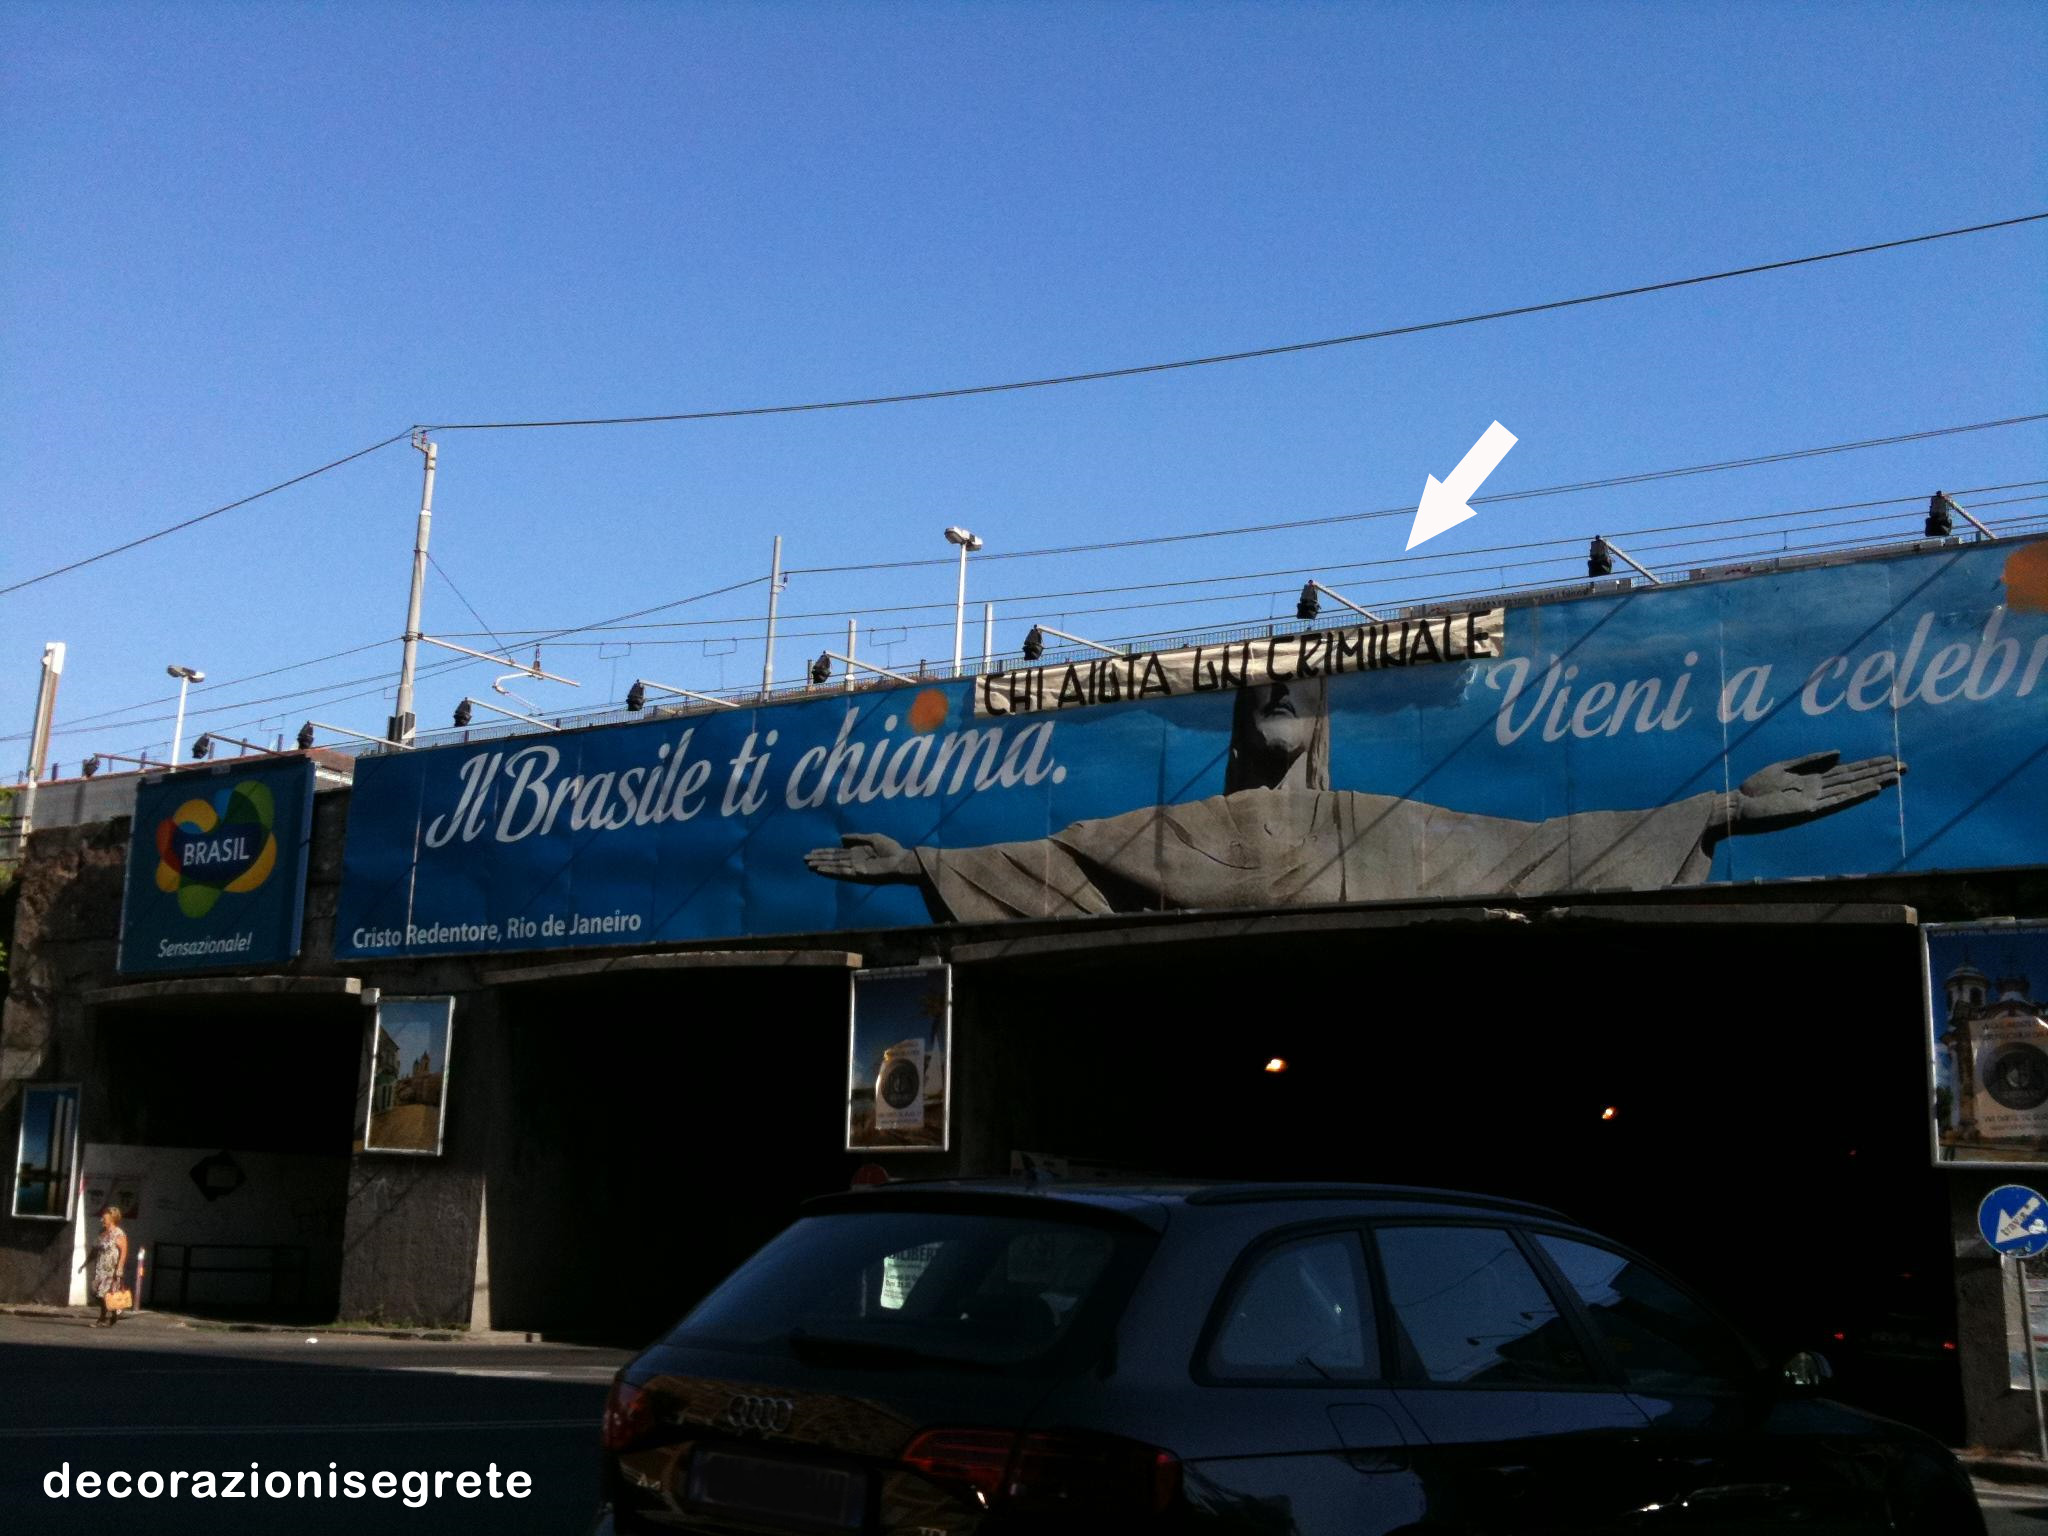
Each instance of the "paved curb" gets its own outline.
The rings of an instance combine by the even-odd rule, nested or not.
[[[511,1345],[543,1342],[540,1334],[495,1330],[373,1328],[362,1327],[304,1326],[215,1320],[142,1309],[123,1318],[127,1325],[174,1327],[198,1332],[253,1333],[306,1337],[348,1338]],[[0,1315],[50,1320],[88,1321],[99,1315],[96,1307],[0,1304]]]
[[[1985,1481],[2040,1486],[2048,1486],[2048,1464],[2036,1458],[2020,1456],[2005,1452],[1994,1452],[1972,1449],[1959,1449],[1954,1452],[1959,1462],[1971,1476]]]

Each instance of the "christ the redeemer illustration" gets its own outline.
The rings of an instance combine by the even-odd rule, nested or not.
[[[1400,797],[1330,788],[1327,687],[1321,679],[1246,688],[1237,695],[1223,794],[1192,802],[1145,807],[1112,817],[1077,822],[1049,837],[969,848],[906,847],[883,835],[857,832],[804,858],[821,876],[858,883],[918,883],[935,921],[963,921],[1148,911],[1297,905],[1691,884],[1706,880],[1718,840],[1796,826],[1868,801],[1898,781],[1905,767],[1889,754],[1843,764],[1837,751],[1822,751],[1768,765],[1731,791],[1713,791],[1642,810],[1584,811],[1536,822],[1472,814]]]

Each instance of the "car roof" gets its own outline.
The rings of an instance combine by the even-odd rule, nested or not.
[[[805,1210],[842,1210],[898,1201],[982,1203],[991,1199],[1029,1198],[1130,1215],[1161,1215],[1172,1206],[1274,1205],[1338,1202],[1412,1214],[1421,1206],[1451,1212],[1505,1213],[1577,1225],[1552,1208],[1504,1197],[1416,1186],[1336,1182],[1162,1181],[1068,1181],[1039,1176],[1020,1175],[1007,1177],[900,1180],[806,1201]]]

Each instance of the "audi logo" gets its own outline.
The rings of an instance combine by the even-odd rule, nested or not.
[[[729,1428],[767,1433],[782,1433],[788,1429],[792,1420],[795,1406],[792,1400],[762,1396],[736,1394],[731,1399],[720,1416],[719,1422]]]

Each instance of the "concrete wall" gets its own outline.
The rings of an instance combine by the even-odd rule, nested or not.
[[[90,985],[104,984],[114,966],[129,823],[121,821],[35,833],[30,840],[31,856],[17,869],[18,899],[14,931],[8,946],[9,988],[0,1016],[0,1145],[10,1166],[18,1143],[21,1087],[27,1081],[81,1081],[81,1124],[89,1136],[98,1106],[91,1068],[84,993]],[[68,1300],[76,1236],[73,1223],[17,1220],[8,1215],[12,1199],[0,1200],[0,1298],[58,1304]]]
[[[1969,1444],[2033,1454],[2038,1444],[2030,1392],[2011,1388],[2008,1371],[2007,1296],[2013,1289],[2001,1263],[1983,1241],[1977,1219],[1978,1207],[1987,1193],[2003,1184],[2022,1183],[2041,1188],[2041,1171],[2021,1169],[1951,1171],[1949,1181],[1958,1313],[1958,1339]]]
[[[132,1256],[148,1249],[153,1289],[146,1283],[145,1304],[176,1309],[176,1288],[191,1308],[260,1309],[270,1300],[270,1281],[262,1274],[193,1273],[181,1284],[168,1273],[160,1245],[275,1245],[303,1251],[308,1285],[329,1288],[338,1268],[347,1158],[255,1152],[233,1154],[243,1182],[210,1198],[193,1176],[193,1169],[218,1149],[210,1147],[182,1148],[87,1142],[83,1156],[87,1216],[106,1203],[121,1203]],[[262,1256],[217,1254],[214,1262],[252,1263]],[[82,1273],[73,1282],[72,1301],[85,1301]]]
[[[471,1316],[471,1296],[482,1215],[485,1170],[495,1143],[494,1108],[502,1098],[496,1001],[488,991],[457,989],[471,978],[444,974],[407,978],[386,996],[457,995],[446,1067],[442,1151],[439,1157],[362,1151],[361,1126],[368,1107],[370,1062],[367,1048],[363,1054],[356,1115],[357,1144],[348,1175],[348,1201],[339,1310],[343,1318],[456,1326],[489,1326],[489,1318]]]

